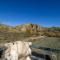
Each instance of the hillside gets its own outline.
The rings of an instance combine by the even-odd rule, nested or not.
[[[18,34],[22,33],[24,35],[25,33],[25,36],[38,36],[39,35],[43,36],[56,37],[60,37],[60,27],[48,27],[48,28],[40,26],[41,25],[33,24],[26,24],[13,27],[11,26],[3,25],[5,24],[0,24],[0,35],[3,34],[1,35],[6,34],[10,34],[10,33],[14,34],[12,33],[16,34],[14,33]]]
[[[60,37],[60,33],[59,35],[60,31],[60,27],[52,27],[48,28],[42,27],[36,24],[27,24],[16,26],[15,27],[9,26],[2,24],[0,24],[0,32],[3,32],[8,33],[6,32],[13,33],[21,33],[22,32],[27,34],[36,35],[41,35],[54,36]]]

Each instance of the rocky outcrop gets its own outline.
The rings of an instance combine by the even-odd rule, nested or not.
[[[6,48],[4,52],[4,58],[2,59],[7,60],[31,60],[30,55],[31,57],[31,49],[30,48],[31,42],[28,42],[16,41],[17,42],[9,43],[4,44],[4,45]]]
[[[25,31],[29,30],[37,32],[40,31],[41,27],[39,25],[35,24],[25,24],[27,25],[23,25],[21,29],[21,31]]]
[[[28,35],[32,36],[36,36],[39,35],[41,30],[42,30],[42,27],[36,24],[25,24],[27,25],[22,25],[22,27],[18,27],[20,26],[16,27],[16,29],[19,28],[21,29],[17,29],[21,31],[19,32],[25,32],[26,34],[26,35],[30,36]]]

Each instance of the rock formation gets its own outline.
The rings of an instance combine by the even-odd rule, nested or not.
[[[7,43],[3,45],[7,48],[6,49],[4,52],[4,60],[31,60],[30,55],[31,57],[31,50],[29,46],[31,45],[31,42],[27,42],[18,41],[11,43]]]

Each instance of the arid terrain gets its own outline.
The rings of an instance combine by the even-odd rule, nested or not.
[[[57,60],[60,60],[60,56],[59,58],[60,54],[60,27],[48,27],[50,28],[40,26],[36,24],[26,24],[13,27],[2,24],[0,24],[0,43],[12,42],[17,41],[21,41],[19,40],[24,41],[29,41],[33,43],[32,47],[35,48],[35,50],[33,49],[36,53],[40,53],[39,52],[37,49],[41,49],[46,51],[50,50],[55,53],[57,57]],[[36,50],[38,51],[35,51]],[[52,51],[52,50],[53,50],[54,51]]]

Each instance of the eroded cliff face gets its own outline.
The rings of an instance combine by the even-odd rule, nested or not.
[[[31,57],[31,52],[30,45],[33,43],[29,42],[15,41],[17,42],[9,43],[4,44],[4,45],[6,48],[4,52],[4,58],[1,60],[31,60],[30,55]]]

